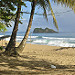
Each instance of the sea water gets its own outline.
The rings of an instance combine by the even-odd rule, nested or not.
[[[75,47],[75,33],[70,32],[72,33],[65,32],[67,33],[63,32],[58,32],[60,33],[34,33],[30,34],[27,40],[27,43],[36,44],[44,45],[55,46],[68,47]],[[24,32],[19,32],[21,33],[18,33],[17,37],[16,41],[17,39],[17,42],[21,42],[24,36]],[[9,39],[11,38],[6,38],[7,41],[11,40]],[[6,33],[5,35],[10,35],[10,33]],[[1,34],[0,36],[2,36]]]

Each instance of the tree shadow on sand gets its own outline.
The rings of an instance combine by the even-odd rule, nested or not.
[[[58,49],[54,49],[57,51],[59,50],[70,49],[70,48],[75,49],[75,47],[62,47]]]
[[[55,72],[61,72],[65,71],[69,72],[67,71],[71,72],[75,72],[75,65],[59,65],[50,61],[51,62],[48,62],[42,59],[38,59],[35,57],[31,57],[23,55],[20,57],[16,57],[18,58],[14,57],[0,56],[0,75],[4,74],[8,74],[11,75],[9,74],[13,75],[11,74],[19,75],[34,74],[49,74],[53,72],[57,73]],[[55,65],[57,68],[56,69],[52,69],[51,66],[51,65]]]

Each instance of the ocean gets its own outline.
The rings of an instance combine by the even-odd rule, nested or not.
[[[27,43],[36,44],[45,45],[54,46],[67,47],[75,47],[75,33],[69,32],[64,33],[66,32],[60,32],[58,33],[30,33],[29,37],[28,38]],[[21,42],[21,40],[22,40],[24,36],[24,32],[18,32],[17,37],[17,42]],[[8,33],[5,33],[5,35],[10,35],[10,32],[6,32]],[[7,38],[4,40],[8,40],[7,41],[11,38]],[[0,36],[3,36],[1,33]]]

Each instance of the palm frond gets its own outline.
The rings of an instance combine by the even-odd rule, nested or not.
[[[6,25],[0,22],[0,32],[4,32],[7,31],[6,26]]]
[[[54,13],[52,9],[50,1],[48,0],[51,12],[51,13],[53,17],[53,22],[58,31],[59,31],[59,30],[56,18],[55,17]]]
[[[48,21],[46,8],[48,7],[48,4],[46,0],[37,0],[37,5],[41,5],[40,6],[43,10],[43,14],[45,17],[47,21]]]

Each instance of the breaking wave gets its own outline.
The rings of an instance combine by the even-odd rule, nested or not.
[[[37,36],[32,36],[30,37],[29,35],[27,42],[28,43],[30,43],[30,39],[32,44],[36,44],[45,45],[55,46],[68,47],[75,47],[75,38],[61,38],[55,37],[51,37]],[[17,36],[17,42],[21,42],[24,36]],[[8,41],[11,39],[9,38],[4,39]],[[0,35],[0,37],[2,36],[4,35]]]

